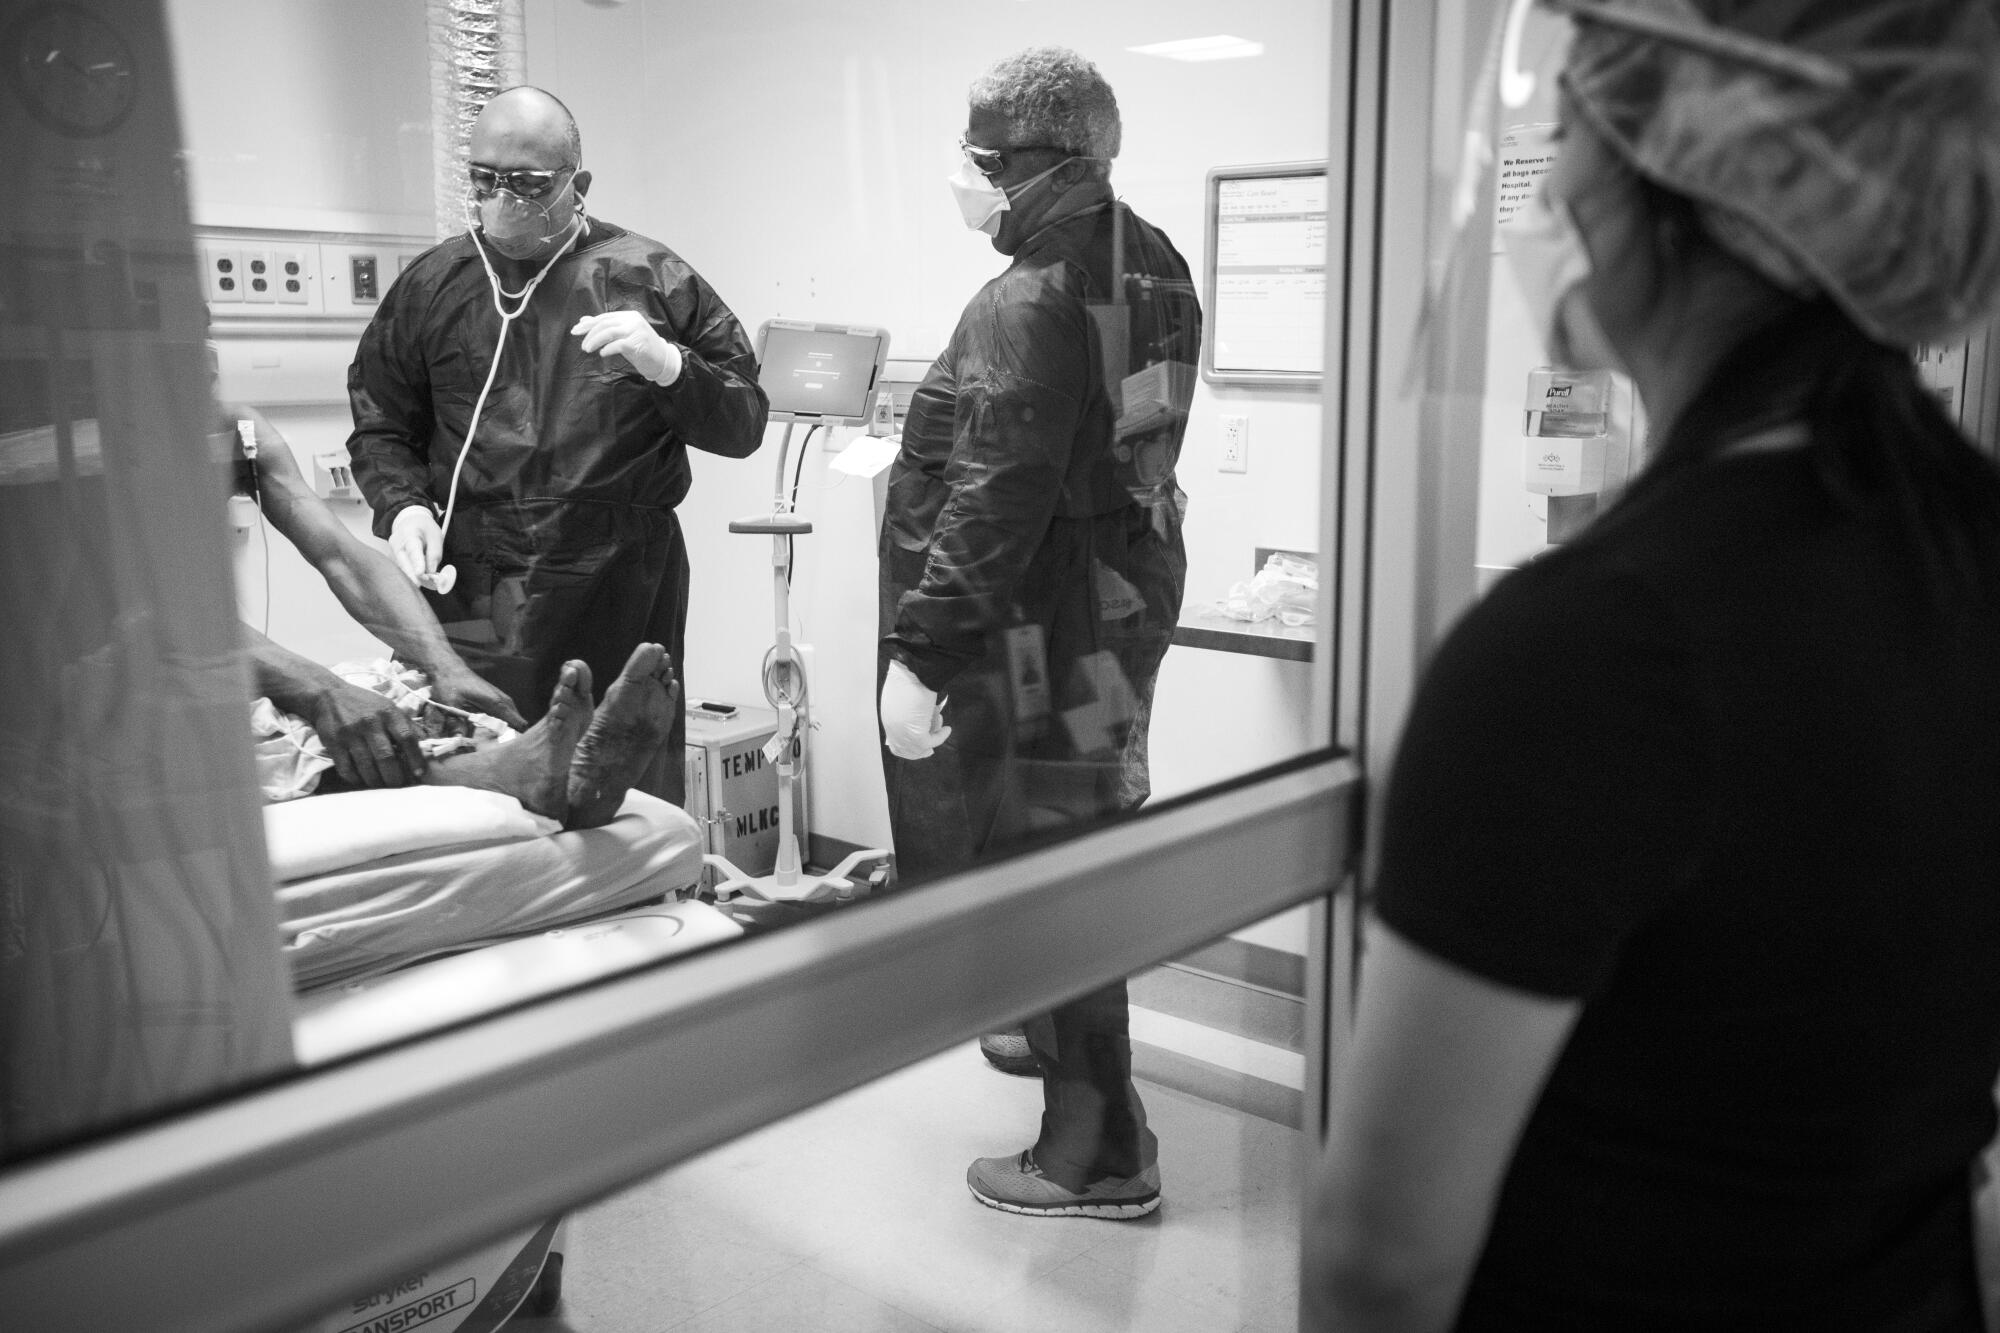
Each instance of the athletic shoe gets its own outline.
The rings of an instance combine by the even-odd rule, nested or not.
[[[1120,1220],[1133,1219],[1154,1211],[1161,1204],[1158,1162],[1129,1178],[1106,1177],[1089,1183],[1082,1192],[1073,1192],[1046,1178],[1032,1158],[1032,1149],[1015,1155],[977,1159],[968,1170],[967,1182],[973,1196],[983,1204],[1003,1211],[1032,1216],[1073,1216]]]
[[[978,1040],[981,1053],[992,1067],[1001,1072],[1018,1076],[1039,1078],[1041,1074],[1040,1066],[1030,1049],[1025,1035],[1019,1029],[1011,1032],[982,1035]]]

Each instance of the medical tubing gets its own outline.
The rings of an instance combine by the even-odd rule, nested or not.
[[[257,505],[258,527],[262,557],[263,599],[263,622],[260,632],[268,638],[270,624],[271,584],[270,553],[267,529],[260,501]]]
[[[820,423],[809,428],[802,442],[794,466],[788,501],[782,502],[779,512],[795,512],[799,489],[802,482],[803,461],[808,452],[813,434],[824,427]],[[794,540],[789,534],[786,538],[785,581],[788,588],[792,582],[794,546]]]
[[[501,329],[487,377],[473,409],[453,470],[440,527],[440,562],[443,557],[443,540],[448,531],[454,513],[456,492],[464,462],[469,455],[479,421],[503,356],[505,343],[512,324],[524,311],[533,293],[574,241],[574,234],[524,286],[518,294],[505,291],[475,230],[468,228],[468,232],[481,259],[489,280],[493,305],[501,320]],[[511,315],[502,305],[502,297],[518,301]]]
[[[780,663],[777,644],[773,645],[766,650],[761,673],[763,687],[767,700],[775,707],[789,707],[802,715],[809,689],[802,663],[794,647],[782,661],[792,669],[787,674],[791,677],[794,692],[788,692],[778,679]]]

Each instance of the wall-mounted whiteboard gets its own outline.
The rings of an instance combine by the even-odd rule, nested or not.
[[[1318,384],[1323,370],[1326,312],[1327,182],[1325,161],[1212,168],[1207,175],[1205,277],[1206,312],[1202,372],[1210,383]]]

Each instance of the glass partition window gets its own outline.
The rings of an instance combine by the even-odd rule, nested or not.
[[[97,47],[141,106],[82,130],[53,113],[26,117],[49,207],[21,211],[22,287],[12,312],[21,622],[49,628],[13,696],[47,744],[21,760],[78,801],[88,763],[160,775],[169,743],[51,704],[126,626],[166,618],[200,639],[214,744],[240,748],[195,790],[232,829],[230,923],[273,987],[296,990],[295,1056],[313,1066],[614,972],[818,917],[1296,759],[1329,741],[1331,562],[1322,534],[1321,338],[1325,306],[1330,15],[1305,2],[1199,7],[1167,17],[1136,1],[1063,14],[912,3],[872,7],[864,24],[774,0],[711,12],[680,5],[133,4],[95,18],[61,7],[21,28],[56,63]],[[837,414],[789,392],[761,430],[754,349],[769,328],[869,332],[869,356],[788,373],[873,383]],[[577,163],[479,162],[465,128],[494,86],[539,84],[575,119]],[[586,353],[569,323],[620,304],[653,310],[710,414],[698,424],[632,360]],[[1094,61],[1103,107],[1063,123],[1005,111],[1047,67],[1022,61],[970,90],[1002,56],[1057,44]],[[1250,264],[1255,207],[1217,201],[1243,183],[1293,182],[1313,218],[1279,220],[1319,267]],[[577,231],[545,294],[508,304],[542,262],[509,258],[497,203]],[[29,864],[115,881],[78,821],[40,822],[24,796]],[[1220,269],[1244,355],[1288,368],[1271,379],[1201,372]],[[167,566],[138,542],[156,528],[211,573],[153,587],[119,583],[119,565]],[[181,500],[147,481],[104,509],[98,448],[150,474],[176,452]],[[129,834],[135,858],[190,836],[189,812],[165,808]],[[222,1062],[247,1078],[288,1064],[278,1029]],[[186,1095],[201,1078],[109,1100],[76,1128]],[[395,524],[430,513],[445,536],[413,571]],[[643,591],[686,572],[685,610],[620,610]],[[174,174],[143,200],[114,166],[123,153]],[[632,254],[674,276],[664,294],[627,291]],[[678,649],[619,682],[629,639]],[[195,620],[167,601],[234,591]],[[551,672],[569,651],[595,666],[588,683]],[[1289,304],[1274,322],[1248,307],[1278,291]],[[180,892],[151,910],[214,913]],[[117,236],[78,250],[62,226]],[[994,338],[996,310],[1033,336]],[[151,926],[118,943],[152,957]]]
[[[1339,332],[1349,169],[1328,128],[1345,96],[1334,9],[1312,0],[1070,6],[437,0],[22,0],[0,6],[17,80],[0,118],[24,165],[0,266],[0,523],[8,633],[0,659],[0,1291],[78,1290],[29,1277],[130,1244],[146,1265],[219,1263],[211,1292],[171,1291],[160,1327],[275,1327],[354,1289],[341,1329],[403,1307],[400,1271],[531,1221],[500,1265],[508,1292],[543,1273],[559,1215],[680,1157],[928,1056],[955,1062],[995,1122],[976,1155],[1006,1161],[1035,1141],[1041,1080],[988,1073],[977,1036],[1122,1050],[1113,1073],[1143,1081],[1197,1229],[1145,1231],[1096,1258],[1137,1294],[1124,1315],[1159,1328],[1174,1300],[1255,1328],[1284,1324],[1284,1229],[1227,1237],[1246,1267],[1167,1278],[1232,1223],[1233,1190],[1275,1219],[1314,1093],[1306,1069],[1323,920],[1256,921],[1325,893],[1343,874],[1353,770],[1335,743]],[[1304,1019],[1214,1083],[1207,987]],[[1237,180],[1287,180],[1289,250],[1259,263]],[[313,1215],[247,1194],[336,1177],[383,1208]],[[444,1157],[517,1141],[574,1123],[505,1191],[489,1158],[448,1171]],[[1232,298],[1230,368],[1269,361],[1275,379],[1218,374],[1213,309]],[[1108,1016],[1104,1043],[1060,1027],[1081,994]],[[901,1182],[971,1208],[955,1178]]]
[[[1459,477],[1452,489],[1477,496],[1470,514],[1449,514],[1444,523],[1470,521],[1474,530],[1472,591],[1482,592],[1503,574],[1571,540],[1616,499],[1647,459],[1650,441],[1646,414],[1629,378],[1616,372],[1573,369],[1548,352],[1542,312],[1523,293],[1540,279],[1509,257],[1509,223],[1536,192],[1555,162],[1560,72],[1570,33],[1569,18],[1524,0],[1451,4],[1439,6],[1428,65],[1443,72],[1433,95],[1427,223],[1432,240],[1426,310],[1408,383],[1421,384],[1444,426],[1432,439]],[[1982,328],[1960,343],[1916,348],[1920,373],[1968,435],[1989,451],[1996,449],[1992,333]],[[1465,582],[1455,569],[1442,576],[1446,587]],[[1476,451],[1461,452],[1460,439],[1477,441]],[[1398,359],[1390,361],[1390,374],[1405,373]]]
[[[6,34],[35,77],[4,105],[32,198],[8,217],[0,478],[10,595],[5,731],[0,1155],[16,1160],[653,963],[871,908],[913,886],[1180,802],[1330,748],[1333,599],[1320,388],[1313,376],[1246,382],[1202,374],[1215,174],[1315,163],[1319,258],[1306,323],[1258,324],[1287,368],[1322,358],[1331,15],[1318,3],[1000,8],[910,1],[839,12],[795,3],[406,5],[111,0],[5,9]],[[466,98],[523,81],[549,90],[577,129],[559,164],[467,128]],[[769,421],[754,348],[765,329],[875,330],[872,353],[851,363],[803,357]],[[1055,77],[1104,102],[1050,121],[1023,90]],[[1026,59],[977,82],[1003,56],[1054,44],[1095,62],[1093,75]],[[839,412],[817,412],[811,392],[849,375],[872,381]],[[629,357],[587,329],[639,310]],[[569,632],[590,673],[550,671]],[[404,539],[416,517],[444,531],[438,551]],[[670,642],[671,661],[627,655],[628,640]]]

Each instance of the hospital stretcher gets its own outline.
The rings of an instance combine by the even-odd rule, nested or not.
[[[702,875],[703,833],[696,819],[664,801],[633,791],[610,824],[591,830],[557,831],[502,799],[454,787],[335,794],[266,808],[267,841],[278,886],[282,944],[297,988],[293,1044],[301,1067],[311,1067],[738,936],[744,928],[693,895]],[[427,1333],[496,1328],[518,1309],[546,1315],[561,1298],[564,1222],[558,1218],[360,1296],[297,1333],[355,1333],[422,1326]]]

